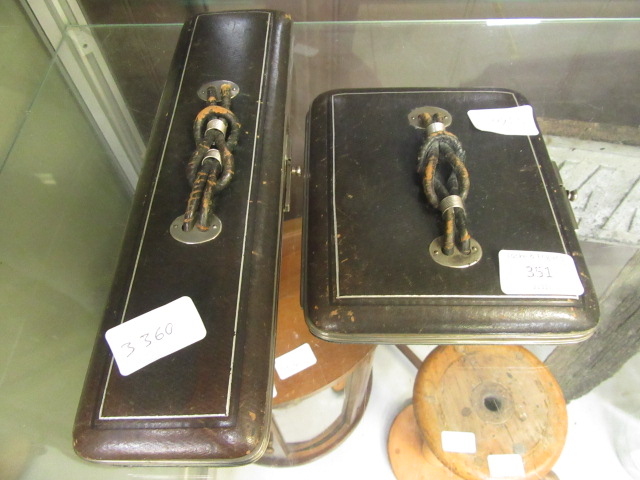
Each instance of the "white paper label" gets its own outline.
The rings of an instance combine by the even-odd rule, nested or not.
[[[206,337],[206,330],[201,318],[191,298],[185,296],[165,305],[123,323],[107,331],[105,337],[110,347],[121,374],[126,376],[160,359],[192,344]]]
[[[275,368],[279,377],[283,380],[296,374],[317,363],[317,360],[309,344],[305,343],[295,349],[280,356],[275,359]]]
[[[510,477],[514,477],[521,478],[525,476],[525,471],[523,461],[521,456],[517,454],[496,454],[487,456],[490,476],[493,478]]]
[[[472,123],[478,130],[505,135],[538,135],[539,133],[535,123],[532,106],[527,105],[515,107],[492,109],[470,110],[467,113]]]
[[[441,436],[442,449],[446,452],[459,453],[466,453],[471,454],[476,453],[476,443],[475,434],[472,432],[442,431]]]
[[[584,288],[578,275],[574,260],[570,255],[558,253],[511,250],[501,250],[499,254],[499,266],[500,284],[502,291],[506,294],[535,295],[557,295],[578,296],[584,294]]]

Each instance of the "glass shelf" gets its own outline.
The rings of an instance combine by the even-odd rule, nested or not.
[[[228,469],[135,467],[119,468],[87,463],[73,454],[71,429],[87,365],[112,278],[131,202],[131,179],[139,169],[181,24],[128,25],[72,26],[67,29],[0,172],[1,217],[6,228],[0,240],[3,332],[0,346],[0,468],[20,479],[140,478],[159,479],[323,478],[329,475],[339,478],[394,478],[387,459],[386,440],[392,420],[410,399],[416,369],[391,346],[378,347],[374,362],[371,400],[361,423],[343,445],[325,457],[302,467],[278,469],[254,465]],[[528,98],[536,113],[553,159],[561,165],[567,188],[580,190],[574,208],[581,223],[579,231],[597,289],[601,296],[639,246],[640,220],[635,214],[640,196],[640,82],[640,19],[601,19],[406,21],[301,22],[294,25],[293,64],[290,86],[290,141],[294,167],[304,161],[305,116],[311,102],[319,93],[336,88],[423,87],[494,87],[515,89]],[[554,470],[561,479],[631,478],[623,466],[633,460],[633,433],[621,447],[614,429],[624,424],[627,432],[640,431],[640,382],[634,379],[637,355],[615,377],[569,405],[569,434],[564,452]],[[301,181],[294,185],[291,218],[301,215]],[[543,359],[553,347],[533,348]],[[429,347],[414,347],[421,359],[429,352]],[[626,404],[615,399],[624,392]],[[600,196],[598,207],[588,206]]]

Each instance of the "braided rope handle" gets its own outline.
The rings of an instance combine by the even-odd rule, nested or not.
[[[441,211],[444,222],[444,238],[442,250],[445,255],[452,255],[455,251],[456,239],[460,251],[464,254],[469,254],[471,250],[471,238],[467,226],[467,221],[464,203],[468,195],[470,184],[469,175],[465,165],[466,153],[459,139],[453,134],[446,130],[437,113],[432,116],[428,113],[420,113],[420,120],[426,131],[425,139],[419,150],[418,161],[418,172],[421,176],[424,193],[429,203],[432,207]]]
[[[192,188],[187,204],[182,227],[182,231],[190,231],[195,227],[202,231],[208,230],[212,224],[215,196],[228,187],[232,180],[234,173],[234,157],[232,152],[237,144],[240,131],[240,124],[236,116],[231,110],[231,85],[225,83],[221,85],[219,99],[215,87],[208,87],[207,92],[207,104],[197,115],[193,125],[193,133],[196,147],[188,163],[186,170],[187,179]]]

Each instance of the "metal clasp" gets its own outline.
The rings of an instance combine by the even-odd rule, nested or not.
[[[302,170],[300,166],[293,168],[292,164],[292,160],[289,158],[285,158],[285,199],[283,209],[284,213],[290,212],[291,208],[292,177],[293,175],[300,176],[302,175]]]

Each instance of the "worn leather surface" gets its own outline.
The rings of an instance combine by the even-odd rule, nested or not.
[[[119,463],[176,463],[239,464],[257,459],[266,447],[272,390],[272,371],[281,214],[283,145],[290,37],[290,19],[276,11],[239,11],[198,15],[184,25],[155,123],[105,316],[97,337],[74,428],[74,446],[79,455],[92,460]],[[180,244],[169,235],[170,223],[184,211],[190,188],[185,177],[185,167],[194,148],[192,126],[195,116],[205,105],[196,93],[203,84],[217,80],[230,80],[240,86],[240,93],[232,100],[232,108],[243,128],[235,154],[235,175],[230,187],[217,197],[215,213],[222,220],[222,233],[213,241],[197,245]],[[208,332],[205,338],[126,377],[120,375],[104,339],[105,330],[172,301],[186,295],[194,301]]]
[[[516,92],[492,89],[381,89],[333,91],[317,97],[309,113],[307,162],[308,166],[304,303],[309,326],[315,334],[329,340],[422,343],[545,341],[576,341],[589,335],[598,319],[597,302],[573,227],[570,207],[550,161],[541,136],[511,136],[482,132],[473,127],[466,113],[470,109],[514,107],[528,102]],[[467,269],[446,268],[433,261],[427,248],[432,240],[442,234],[441,214],[427,204],[416,169],[418,152],[424,133],[410,125],[407,116],[413,109],[429,105],[449,110],[454,121],[448,130],[458,136],[467,152],[467,166],[472,184],[465,204],[471,235],[482,245],[483,257],[479,263]],[[574,257],[586,294],[579,298],[515,298],[502,293],[499,282],[498,253],[502,249],[569,253]]]

